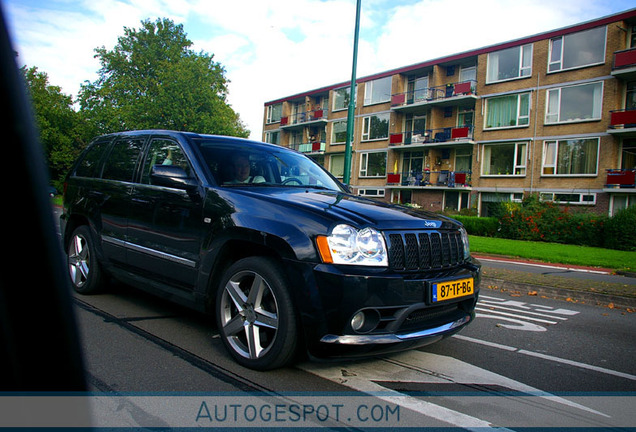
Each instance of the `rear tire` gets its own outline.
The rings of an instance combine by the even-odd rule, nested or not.
[[[94,243],[89,228],[84,225],[77,228],[73,233],[69,242],[67,250],[67,265],[72,285],[76,292],[83,294],[91,294],[96,293],[102,290],[104,286],[102,277],[103,273],[100,264],[97,259]]]
[[[217,325],[224,344],[230,353],[239,364],[255,370],[270,370],[288,365],[294,360],[298,343],[297,314],[292,301],[286,276],[280,264],[275,260],[264,257],[249,257],[236,262],[226,272],[217,291],[216,312]]]

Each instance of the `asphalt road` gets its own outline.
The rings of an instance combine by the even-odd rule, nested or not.
[[[109,427],[199,427],[203,426],[248,427],[352,427],[357,428],[414,426],[467,428],[582,427],[632,427],[636,422],[634,411],[636,383],[636,320],[633,312],[532,296],[511,295],[482,289],[476,320],[459,334],[422,349],[385,357],[354,361],[301,361],[296,366],[265,373],[240,368],[225,352],[211,317],[199,314],[122,285],[115,285],[107,294],[74,297],[90,391],[91,425]],[[68,426],[73,416],[60,417],[59,424],[49,421],[48,425]],[[62,413],[64,399],[56,398],[56,408]]]

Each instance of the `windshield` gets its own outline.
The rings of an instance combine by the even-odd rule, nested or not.
[[[342,191],[340,184],[320,166],[304,155],[294,152],[282,147],[263,146],[238,143],[224,143],[212,139],[195,141],[217,184],[224,186],[265,186],[306,187],[318,188]]]

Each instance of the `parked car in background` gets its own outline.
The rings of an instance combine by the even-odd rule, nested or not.
[[[305,155],[282,147],[235,138],[155,130],[118,133],[96,138],[74,165],[66,180],[61,224],[69,272],[75,290],[83,295],[98,292],[110,277],[215,316],[221,338],[232,356],[242,365],[261,370],[287,366],[302,352],[317,357],[370,355],[418,347],[453,334],[472,321],[479,290],[480,264],[470,256],[467,234],[458,222],[441,216],[382,203],[352,195],[333,176]]]

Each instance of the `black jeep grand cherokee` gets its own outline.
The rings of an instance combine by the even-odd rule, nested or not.
[[[108,276],[197,309],[214,312],[221,337],[232,356],[246,367],[264,370],[288,365],[302,350],[316,357],[364,355],[407,349],[431,343],[460,330],[474,318],[481,266],[470,257],[466,232],[458,222],[436,215],[407,209],[353,196],[330,174],[306,156],[282,147],[234,138],[155,130],[113,134],[96,138],[74,165],[67,178],[61,224],[71,279],[76,290],[83,295],[99,291]]]

